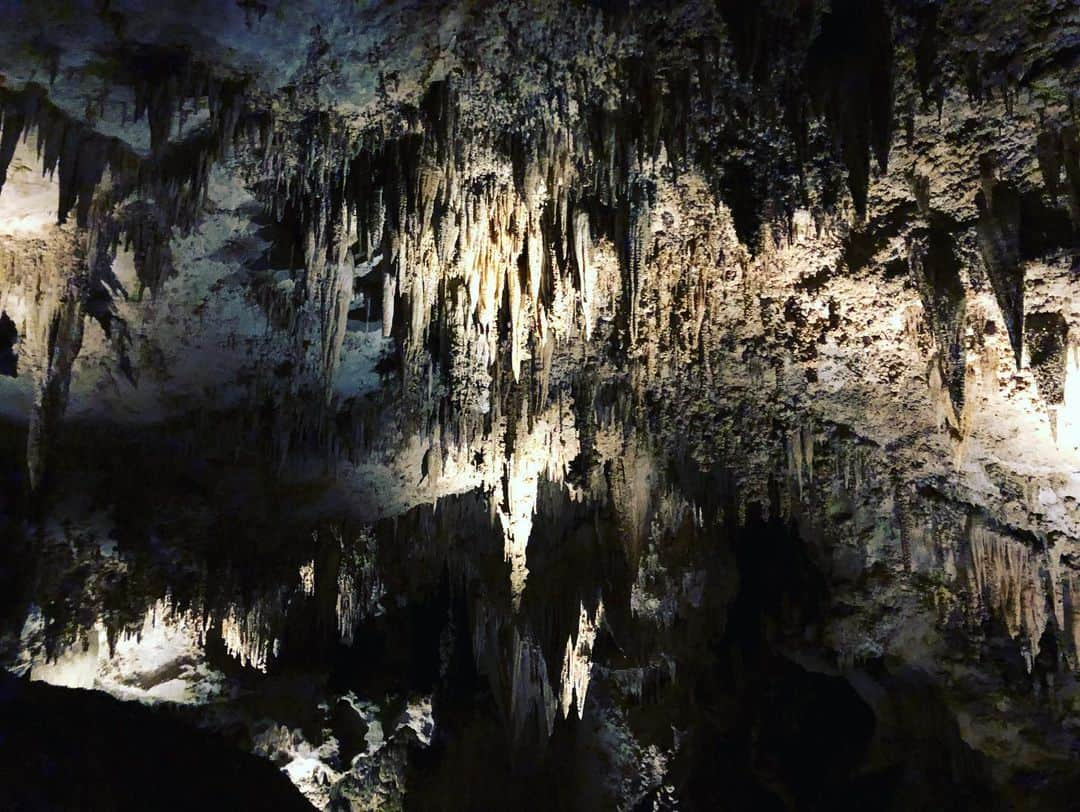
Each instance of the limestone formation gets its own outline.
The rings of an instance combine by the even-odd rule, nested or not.
[[[0,658],[19,677],[104,691],[274,762],[319,809],[1070,808],[1080,782],[1075,763],[1080,716],[1080,205],[1080,7],[1067,0],[736,0],[399,3],[261,0],[49,2],[10,2],[0,12],[0,594]],[[49,806],[50,786],[26,773],[27,794],[0,800]]]

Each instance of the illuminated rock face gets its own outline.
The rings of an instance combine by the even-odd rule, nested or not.
[[[163,706],[280,765],[313,805],[332,809],[425,806],[639,808],[962,806],[1023,803],[1055,810],[1074,798],[1080,625],[1080,310],[1076,305],[1080,211],[1076,4],[1063,2],[774,2],[417,4],[298,2],[114,3],[93,12],[67,3],[11,4],[0,27],[0,391],[4,609],[0,653],[13,673]]]

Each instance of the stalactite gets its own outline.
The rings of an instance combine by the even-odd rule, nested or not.
[[[73,210],[82,236],[81,255],[88,259],[76,261],[63,275],[70,277],[69,290],[51,328],[48,365],[40,382],[31,417],[28,451],[31,487],[36,489],[44,475],[49,439],[65,412],[71,369],[81,347],[84,315],[97,318],[116,349],[119,366],[130,380],[135,376],[127,351],[130,341],[125,323],[118,319],[103,281],[111,272],[109,267],[121,240],[134,249],[139,280],[154,293],[170,269],[168,244],[173,226],[190,227],[203,204],[210,166],[232,142],[240,116],[240,85],[214,86],[209,93],[211,112],[209,130],[199,138],[176,145],[166,143],[171,125],[163,125],[161,109],[151,113],[155,157],[145,162],[117,139],[100,135],[89,126],[66,115],[48,100],[46,89],[31,83],[20,91],[0,89],[0,194],[17,144],[35,130],[37,150],[43,173],[58,180],[57,220],[63,225]],[[137,200],[127,209],[124,201],[139,195],[147,195],[157,203],[153,210]],[[187,95],[202,92],[201,85]]]
[[[1074,123],[1062,128],[1061,135],[1062,148],[1061,153],[1069,196],[1068,205],[1074,228],[1080,229],[1080,129]]]
[[[538,645],[530,639],[519,635],[515,629],[513,633],[513,640],[510,711],[513,738],[518,742],[546,741],[553,732],[556,709],[556,700],[547,677],[547,664]]]
[[[1020,226],[1021,210],[1019,194],[1007,183],[998,182],[994,177],[992,165],[984,160],[982,170],[982,187],[975,197],[980,214],[978,225],[979,246],[989,278],[999,304],[1013,350],[1017,369],[1022,365],[1024,322],[1024,269],[1020,260]]]
[[[332,534],[335,544],[342,550],[336,584],[336,617],[339,638],[344,645],[352,645],[354,632],[362,620],[380,615],[382,611],[381,601],[385,594],[385,587],[379,574],[377,558],[377,541],[371,533],[366,531],[347,542],[339,531],[335,530]]]
[[[603,604],[599,603],[595,612],[590,616],[584,605],[581,606],[576,633],[568,637],[562,665],[561,678],[560,707],[564,718],[568,717],[573,707],[579,720],[583,718],[585,703],[591,675],[592,663],[592,652],[599,626],[603,617]]]
[[[930,324],[930,330],[937,345],[943,375],[954,410],[959,413],[964,403],[964,385],[966,370],[966,354],[963,335],[966,306],[966,295],[952,239],[944,225],[932,218],[925,232],[914,237],[909,247],[908,264],[923,302],[923,310]]]
[[[492,505],[504,535],[504,559],[510,565],[511,595],[515,605],[519,604],[528,576],[526,562],[528,545],[532,532],[540,481],[542,477],[558,482],[564,481],[570,462],[577,456],[579,446],[572,416],[565,407],[553,406],[529,425],[527,415],[511,428],[514,438],[513,447],[503,456],[493,456],[491,482],[497,485],[497,497],[493,498]]]
[[[590,239],[589,222],[587,212],[579,211],[574,214],[573,224],[572,251],[573,261],[577,274],[578,295],[581,307],[586,339],[590,337],[595,316],[593,311],[596,282],[596,273],[589,259]]]
[[[34,404],[30,417],[27,446],[27,461],[31,492],[38,489],[46,471],[52,439],[67,407],[72,368],[83,342],[83,306],[76,293],[72,290],[61,299],[50,323],[44,374],[37,382]]]
[[[298,571],[298,579],[300,591],[304,596],[309,597],[313,596],[315,592],[315,570],[314,561],[312,560],[301,565]]]
[[[32,82],[19,91],[0,90],[4,132],[0,139],[0,191],[17,142],[34,130],[37,135],[37,149],[45,175],[56,176],[59,182],[58,219],[62,224],[74,209],[79,227],[91,226],[91,204],[103,181],[107,168],[111,186],[108,203],[99,208],[106,210],[134,194],[150,195],[167,218],[167,226],[190,227],[204,200],[209,169],[233,143],[240,129],[248,135],[254,121],[243,118],[244,81],[222,82],[203,78],[185,95],[197,97],[207,90],[210,109],[209,123],[202,130],[182,141],[155,140],[154,155],[145,160],[116,138],[101,135],[85,124],[72,118],[49,101],[46,89]],[[157,138],[167,139],[171,123],[159,134],[162,125],[150,124]],[[150,118],[154,119],[166,115],[161,110]]]
[[[0,277],[4,285],[0,293],[0,308],[10,316],[21,338],[20,353],[24,367],[33,379],[34,393],[27,443],[27,460],[30,487],[33,492],[41,485],[46,470],[54,435],[66,408],[73,364],[82,346],[85,291],[91,284],[91,271],[76,238],[72,234],[56,229],[48,242],[25,244],[15,241],[0,244]]]
[[[1054,130],[1043,130],[1038,136],[1036,144],[1036,153],[1045,188],[1051,199],[1056,199],[1059,193],[1063,160],[1063,145],[1060,133]]]
[[[626,303],[626,319],[630,346],[637,344],[638,330],[638,314],[643,286],[643,276],[646,265],[646,247],[650,226],[650,197],[653,192],[642,183],[637,183],[625,204],[625,233],[622,239],[624,254],[622,260],[624,272],[626,276],[624,295]]]
[[[250,608],[244,609],[235,605],[230,605],[222,616],[220,623],[221,636],[227,653],[238,660],[242,666],[265,672],[273,657],[277,656],[279,643],[273,635],[274,625],[278,622],[280,610],[275,600],[260,599]]]
[[[866,211],[871,152],[882,171],[886,168],[893,127],[893,104],[892,41],[889,16],[881,1],[846,0],[834,4],[822,21],[820,33],[809,49],[806,68],[811,95],[818,109],[827,118],[848,173],[848,183],[856,211],[861,217]]]
[[[812,424],[803,424],[789,432],[787,442],[787,454],[789,475],[793,476],[797,484],[798,492],[801,499],[804,489],[804,478],[809,485],[813,485],[814,466],[815,432]]]
[[[998,618],[1012,637],[1022,641],[1024,657],[1029,671],[1039,652],[1039,644],[1048,620],[1046,594],[1039,557],[1022,542],[997,532],[975,517],[969,528],[974,596],[981,606]]]
[[[59,187],[57,210],[58,222],[65,223],[72,209],[76,211],[76,221],[81,228],[88,225],[92,199],[107,167],[113,176],[120,176],[125,165],[130,165],[130,155],[117,140],[101,136],[85,125],[71,119],[48,101],[46,89],[31,83],[21,91],[16,92],[4,89],[0,93],[3,117],[3,134],[0,140],[0,192],[17,144],[35,130],[37,137],[37,149],[44,175],[57,178]]]
[[[633,121],[639,102],[602,117],[592,134],[581,133],[561,117],[544,113],[533,131],[501,140],[481,130],[462,141],[455,90],[450,82],[433,84],[401,133],[361,138],[352,145],[325,116],[310,124],[314,138],[290,180],[283,179],[275,158],[268,154],[264,175],[278,178],[271,190],[274,211],[292,210],[330,234],[325,223],[346,222],[345,234],[356,235],[357,257],[379,257],[382,274],[382,332],[401,341],[405,380],[423,378],[432,336],[479,349],[471,353],[486,377],[496,376],[504,349],[514,381],[520,381],[530,353],[541,368],[533,380],[545,391],[555,344],[579,323],[567,321],[559,296],[571,283],[582,332],[589,338],[599,316],[600,282],[594,243],[604,237],[605,222],[614,221],[626,280],[624,292],[627,340],[637,341],[640,302],[647,286],[644,275],[653,191],[649,182],[635,174],[634,144],[641,142],[654,161],[664,152],[659,141],[685,137],[684,101],[674,101],[644,129]],[[452,376],[443,364],[444,390],[460,404],[468,400],[463,390],[482,391],[487,385],[474,372]],[[646,67],[634,93],[654,94],[655,67]],[[459,286],[463,296],[448,308],[437,292]],[[704,295],[696,320],[704,326]],[[307,294],[301,290],[292,306],[297,309]],[[475,343],[459,337],[462,330],[475,335]],[[339,237],[329,237],[329,251]]]
[[[1031,370],[1036,380],[1041,397],[1049,406],[1060,406],[1064,401],[1067,360],[1068,325],[1061,313],[1032,313],[1027,315],[1024,326],[1025,344],[1028,349]]]
[[[1080,573],[1076,569],[1072,560],[1066,558],[1064,554],[1059,554],[1060,559],[1065,559],[1058,566],[1057,582],[1059,586],[1060,594],[1055,602],[1055,608],[1057,627],[1062,632],[1064,654],[1069,666],[1074,670],[1080,668]]]

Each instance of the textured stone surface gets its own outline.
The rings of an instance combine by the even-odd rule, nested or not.
[[[1068,1],[603,3],[55,2],[7,3],[0,32],[0,310],[0,417],[3,421],[4,638],[8,667],[133,698],[196,701],[185,713],[278,762],[320,807],[391,808],[402,800],[474,808],[545,804],[592,808],[863,808],[869,804],[1061,808],[1075,790],[1080,649],[1080,355],[1076,354],[1080,164],[1077,111],[1080,11]],[[431,696],[434,734],[410,735],[397,723]]]

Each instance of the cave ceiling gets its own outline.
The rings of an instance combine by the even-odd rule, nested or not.
[[[0,690],[0,805],[29,809],[203,808],[438,809],[1069,809],[1080,800],[1080,181],[1080,6],[1073,0],[452,0],[442,3],[378,0],[0,0],[0,660],[6,672]]]

